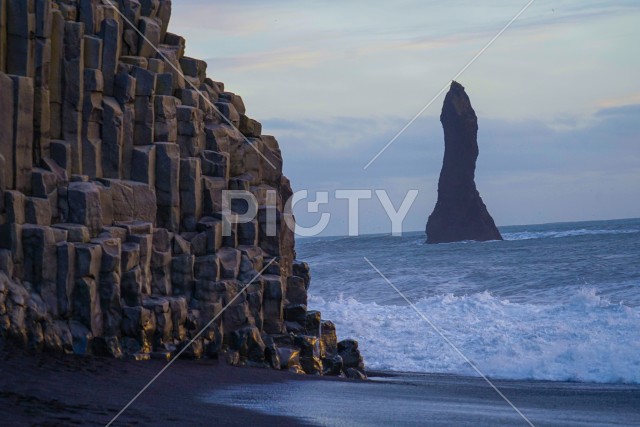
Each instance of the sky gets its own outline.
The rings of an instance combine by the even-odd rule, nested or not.
[[[174,2],[170,30],[187,38],[187,55],[207,60],[209,78],[224,82],[226,89],[242,96],[249,116],[263,123],[263,133],[276,136],[283,152],[285,174],[291,179],[293,190],[308,190],[312,202],[317,191],[329,191],[329,201],[318,213],[308,212],[304,200],[295,207],[297,223],[306,227],[314,226],[323,210],[332,214],[325,235],[345,235],[348,230],[348,202],[334,198],[336,189],[386,190],[397,209],[409,189],[419,192],[403,223],[403,231],[423,230],[437,198],[437,183],[444,150],[443,133],[439,119],[444,93],[365,171],[365,166],[524,5],[524,0],[449,1],[407,0],[388,1],[268,0],[219,1],[215,0],[182,0]],[[640,1],[536,0],[457,80],[465,87],[478,116],[480,156],[477,163],[476,184],[497,225],[525,224],[640,217],[640,24]],[[360,203],[360,233],[391,233],[391,223],[376,196]]]

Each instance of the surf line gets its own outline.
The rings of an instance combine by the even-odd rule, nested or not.
[[[395,290],[411,307],[422,319],[430,325],[433,330],[445,340],[447,344],[467,362],[472,368],[479,375],[495,390],[497,394],[517,412],[529,426],[534,427],[536,426],[509,400],[493,383],[490,379],[486,377],[474,363],[459,350],[457,346],[445,336],[443,332],[425,315],[418,309],[416,305],[412,302],[367,258],[368,257],[363,257],[366,262],[383,278],[385,282]]]

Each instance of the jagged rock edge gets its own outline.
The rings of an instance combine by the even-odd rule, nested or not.
[[[160,57],[111,7],[94,0],[0,0],[0,297],[0,342],[39,351],[147,359],[153,357],[170,358],[187,344],[269,261],[274,263],[182,354],[194,358],[223,356],[230,364],[266,366],[302,373],[363,377],[365,367],[355,340],[338,342],[334,325],[306,307],[310,276],[308,264],[295,260],[294,237],[283,218],[292,215],[283,204],[292,193],[289,181],[282,173],[282,157],[276,138],[262,134],[262,124],[248,117],[242,98],[206,76],[207,63],[184,55],[185,39],[167,31],[172,7],[171,0],[119,0],[118,9],[164,54]],[[260,210],[256,221],[235,226],[231,236],[222,236],[221,191],[225,189],[250,191],[257,198]],[[276,237],[266,232],[270,191],[276,191]],[[217,107],[213,109],[185,80],[192,84]],[[164,62],[168,61],[183,72],[184,77]]]

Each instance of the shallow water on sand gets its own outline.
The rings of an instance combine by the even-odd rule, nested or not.
[[[373,381],[288,381],[284,383],[256,385],[239,385],[220,389],[200,397],[205,402],[239,407],[266,414],[293,417],[311,425],[328,426],[415,425],[447,426],[452,425],[463,426],[528,425],[526,421],[486,383],[482,379],[441,375],[398,374],[390,377],[386,375]],[[636,386],[503,381],[495,383],[531,423],[537,426],[593,426],[638,425],[640,421],[640,389]]]

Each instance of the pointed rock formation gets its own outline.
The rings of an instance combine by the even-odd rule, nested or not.
[[[481,198],[474,181],[477,157],[479,153],[477,141],[477,117],[463,86],[454,81],[445,99],[441,116],[445,139],[445,153],[438,188],[438,199],[434,211],[430,216],[426,227],[427,243],[444,243],[471,240],[479,241],[502,240],[501,235]]]

